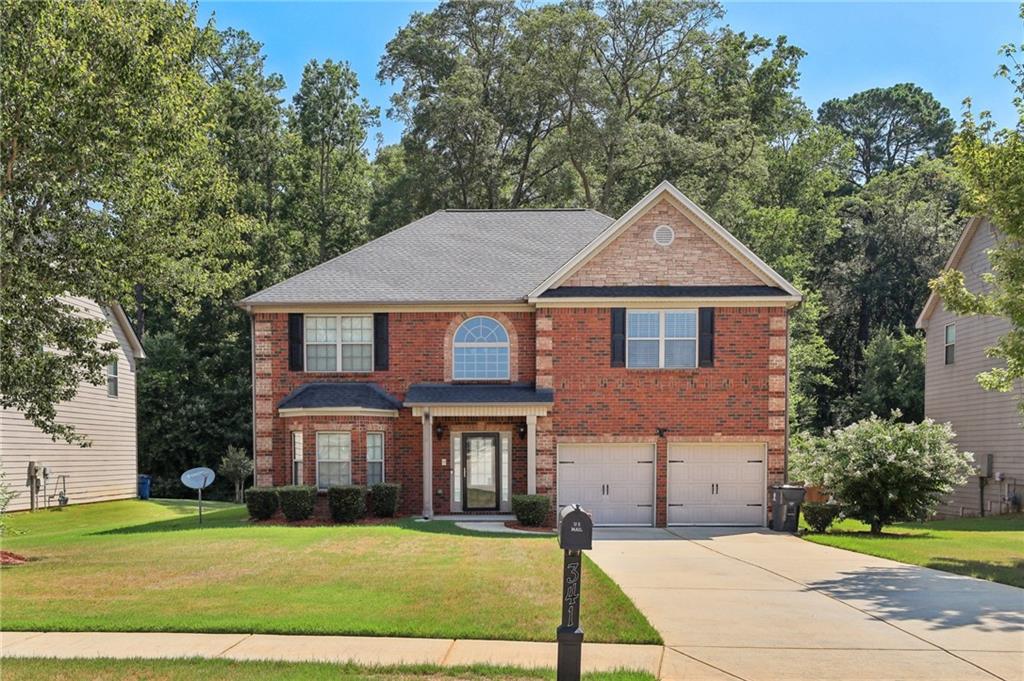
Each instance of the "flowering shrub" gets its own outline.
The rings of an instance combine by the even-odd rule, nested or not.
[[[958,451],[952,442],[954,434],[949,424],[938,424],[928,419],[920,423],[899,423],[897,411],[889,419],[882,419],[874,415],[841,429],[831,430],[821,437],[805,436],[794,438],[790,466],[790,477],[831,492],[842,505],[844,516],[857,519],[870,525],[872,533],[878,534],[885,525],[904,520],[924,520],[934,512],[941,499],[966,482],[972,471],[973,454]]]

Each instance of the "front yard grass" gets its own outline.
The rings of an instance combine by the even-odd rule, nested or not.
[[[852,520],[837,522],[826,534],[809,533],[802,536],[809,541],[903,562],[970,576],[1024,588],[1024,513],[984,517],[940,520],[923,523],[903,523],[886,527],[882,536],[871,536],[865,524]]]
[[[274,679],[278,681],[315,681],[319,680],[346,681],[478,681],[484,679],[502,681],[547,681],[555,678],[554,671],[482,666],[446,668],[427,665],[402,667],[365,667],[349,664],[266,662],[244,662],[225,660],[136,660],[80,659],[70,660],[5,658],[4,665],[4,681],[27,681],[46,678],[57,681],[120,681],[124,679],[144,679],[148,681],[188,681],[199,678],[209,681],[248,681],[252,679]],[[623,671],[583,674],[584,681],[654,681],[654,677],[645,673]]]
[[[205,507],[203,528],[197,526],[195,501],[129,501],[68,507],[62,510],[9,515],[10,534],[3,538],[3,548],[29,558],[29,563],[3,568],[0,613],[4,630],[239,632],[536,640],[553,640],[560,613],[562,555],[553,537],[486,535],[460,530],[450,523],[406,520],[383,526],[288,527],[250,524],[244,507],[222,504]],[[662,643],[659,635],[613,581],[588,560],[584,564],[582,614],[589,642]]]

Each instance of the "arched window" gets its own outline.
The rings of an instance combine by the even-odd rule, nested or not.
[[[468,319],[459,326],[454,336],[453,379],[458,380],[500,380],[509,378],[509,337],[504,327],[497,321],[489,317],[478,316]]]

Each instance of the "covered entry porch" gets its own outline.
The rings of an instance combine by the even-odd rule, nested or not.
[[[537,418],[548,415],[554,400],[554,392],[525,384],[417,384],[410,387],[404,403],[422,423],[422,450],[423,518],[431,518],[437,513],[510,513],[512,494],[537,492]]]

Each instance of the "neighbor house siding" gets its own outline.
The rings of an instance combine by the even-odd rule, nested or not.
[[[29,509],[29,489],[25,481],[29,460],[49,468],[51,485],[55,484],[59,475],[67,475],[67,493],[71,503],[82,503],[135,497],[137,487],[135,360],[125,350],[131,346],[116,321],[94,302],[78,298],[66,300],[77,306],[83,314],[95,319],[107,319],[107,327],[99,337],[100,342],[117,341],[118,394],[116,398],[108,397],[106,382],[96,386],[83,382],[74,398],[57,406],[57,421],[73,426],[90,440],[91,446],[84,448],[51,439],[26,420],[20,411],[10,409],[0,410],[0,462],[9,486],[17,495],[10,503],[8,510]],[[44,504],[40,490],[40,507]]]
[[[940,300],[928,323],[925,398],[925,415],[939,422],[950,422],[957,435],[957,443],[961,450],[973,452],[978,460],[988,454],[993,454],[992,474],[1003,472],[1012,488],[1013,479],[1024,484],[1024,433],[1016,406],[1023,395],[1020,382],[1010,394],[983,390],[976,380],[978,374],[994,367],[1006,365],[1003,361],[987,357],[986,350],[1011,328],[1007,319],[988,316],[960,316],[948,311]],[[996,246],[997,232],[987,223],[980,225],[956,268],[964,273],[966,287],[975,293],[987,288],[981,276],[991,269],[986,251]],[[979,480],[973,475],[964,487],[960,488],[940,510],[944,515],[977,514],[979,507]],[[990,480],[985,493],[985,512],[998,512],[1005,492],[1003,484]],[[944,331],[948,323],[956,323],[955,363],[946,366],[944,358]]]

